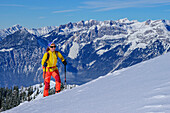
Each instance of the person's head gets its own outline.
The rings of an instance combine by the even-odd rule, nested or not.
[[[49,51],[54,52],[56,48],[56,45],[54,43],[50,43],[49,42],[48,47],[46,51],[47,51],[51,50]]]

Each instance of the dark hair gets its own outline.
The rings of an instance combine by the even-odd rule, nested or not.
[[[48,46],[46,50],[48,52],[50,49]]]

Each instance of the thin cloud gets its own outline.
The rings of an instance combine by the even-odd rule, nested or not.
[[[0,4],[0,7],[26,7],[24,5],[14,4]]]
[[[36,7],[31,7],[28,9],[37,10],[42,10],[51,9],[48,7],[40,7],[36,6],[38,7],[34,6]]]
[[[94,9],[96,11],[107,11],[117,9],[127,8],[136,7],[156,7],[164,5],[170,5],[170,0],[137,0],[139,1],[133,0],[120,1],[114,0],[116,1],[94,1],[84,2],[82,7],[81,5],[79,8],[88,9]]]
[[[167,12],[170,12],[170,9],[166,10],[163,11]]]
[[[61,13],[74,12],[78,10],[61,10],[59,11],[53,11],[53,13]]]
[[[38,18],[40,19],[45,19],[47,17],[42,16],[40,17]]]
[[[22,7],[27,8],[33,10],[37,10],[50,9],[48,7],[44,7],[34,6],[29,6],[17,4],[0,4],[0,7]]]

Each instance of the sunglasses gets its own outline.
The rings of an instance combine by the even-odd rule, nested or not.
[[[56,46],[50,46],[50,48],[56,48]]]

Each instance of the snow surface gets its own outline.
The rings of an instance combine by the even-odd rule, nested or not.
[[[4,113],[170,113],[170,68],[169,70],[170,64],[170,53],[166,53],[168,54],[153,59],[136,65],[131,67],[110,73],[104,76],[85,84],[70,90],[66,90],[58,94],[36,100],[29,102],[24,103],[17,107],[7,111]]]
[[[42,86],[40,89],[40,84],[37,84],[32,86],[34,91],[32,92],[34,93],[30,96],[33,98],[35,97],[34,101],[35,100],[43,98],[43,97],[44,83],[42,83],[43,88]],[[56,88],[55,87],[55,83],[52,79],[50,82],[50,89]],[[73,84],[75,85],[67,85],[67,89],[71,89],[79,86],[77,85]],[[38,90],[39,94],[37,96],[36,94]],[[61,92],[65,90],[66,89],[62,90]],[[29,88],[28,86],[27,89]],[[23,91],[25,91],[24,89]],[[22,102],[21,104],[23,104]],[[34,89],[35,89],[36,90],[34,90]]]
[[[43,96],[44,83],[43,85],[42,83],[43,87],[39,88],[39,85],[41,84],[37,84],[33,86],[33,88],[34,90],[36,86],[36,89],[39,89],[39,93],[35,99],[36,100],[44,97]],[[50,83],[50,89],[54,88],[55,86],[55,82],[51,80]],[[31,95],[31,96],[33,99],[35,95],[36,96],[37,91],[33,91],[35,92]]]

